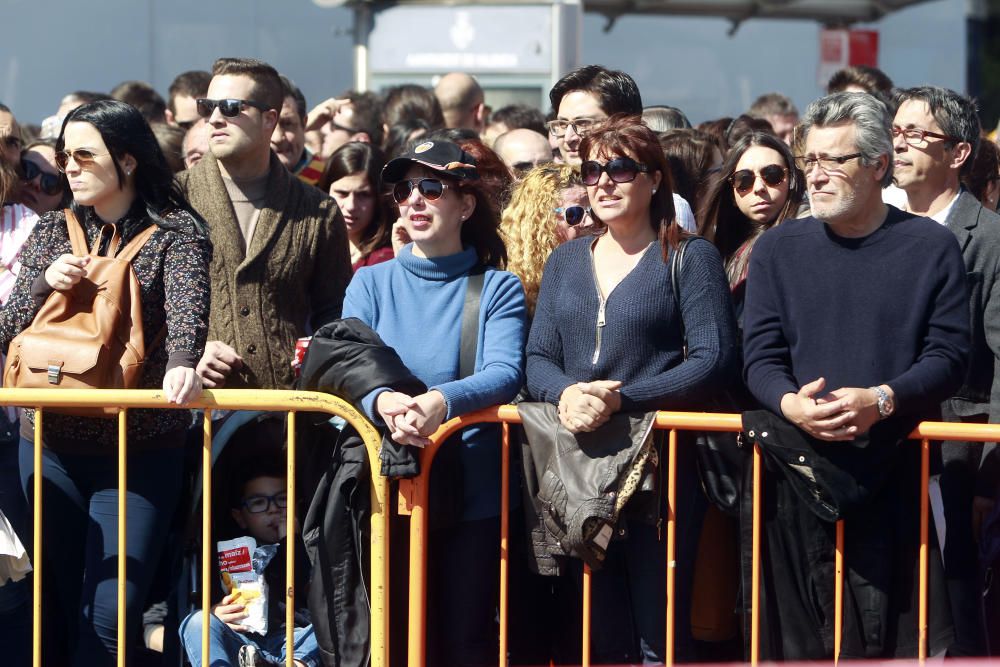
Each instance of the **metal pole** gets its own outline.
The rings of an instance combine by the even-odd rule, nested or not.
[[[127,585],[126,572],[127,550],[126,532],[127,520],[127,409],[120,409],[118,417],[118,498],[117,583],[118,608],[117,623],[117,667],[126,667],[126,637],[127,633],[126,594]]]
[[[369,67],[370,69],[368,44],[372,26],[372,9],[368,3],[362,2],[354,5],[354,89],[358,92],[366,92],[369,88]]]

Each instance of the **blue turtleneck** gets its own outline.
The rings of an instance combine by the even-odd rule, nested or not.
[[[514,399],[523,382],[526,309],[523,290],[517,277],[506,271],[486,268],[480,308],[478,345],[474,375],[458,380],[461,323],[468,273],[478,260],[472,247],[454,255],[431,258],[416,257],[409,244],[393,260],[358,270],[348,288],[344,300],[343,317],[357,317],[376,331],[386,344],[394,348],[411,371],[430,388],[439,390],[448,406],[447,419]],[[462,433],[465,507],[462,520],[481,519],[499,515],[499,441],[495,425],[465,429]],[[369,418],[379,419],[373,408],[378,389],[362,401]]]

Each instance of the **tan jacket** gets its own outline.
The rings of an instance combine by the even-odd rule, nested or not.
[[[233,347],[243,358],[245,368],[228,379],[226,387],[290,388],[294,380],[290,365],[296,339],[307,334],[307,322],[312,330],[340,316],[345,289],[352,276],[345,225],[333,199],[292,177],[272,152],[265,204],[245,256],[238,222],[214,156],[209,152],[195,167],[178,175],[179,184],[193,206],[208,222],[215,251],[210,267],[211,283],[211,308],[208,340],[219,340]]]

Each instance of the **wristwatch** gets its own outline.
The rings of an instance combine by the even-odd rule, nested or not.
[[[889,395],[881,386],[875,386],[870,388],[877,395],[877,408],[881,419],[884,419],[890,416],[894,411],[895,407],[893,399]]]

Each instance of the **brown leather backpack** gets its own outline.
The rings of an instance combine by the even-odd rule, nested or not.
[[[77,256],[91,255],[86,276],[69,291],[52,291],[30,325],[11,341],[3,373],[3,385],[8,388],[127,389],[137,387],[146,355],[142,320],[140,285],[130,263],[157,228],[154,223],[140,233],[115,256],[114,251],[122,242],[116,225],[106,225],[88,253],[84,230],[71,210],[66,209],[66,221],[73,254]],[[117,413],[117,408],[51,408],[53,412],[90,417],[114,417]],[[113,230],[108,256],[99,256],[100,243],[108,226]]]

